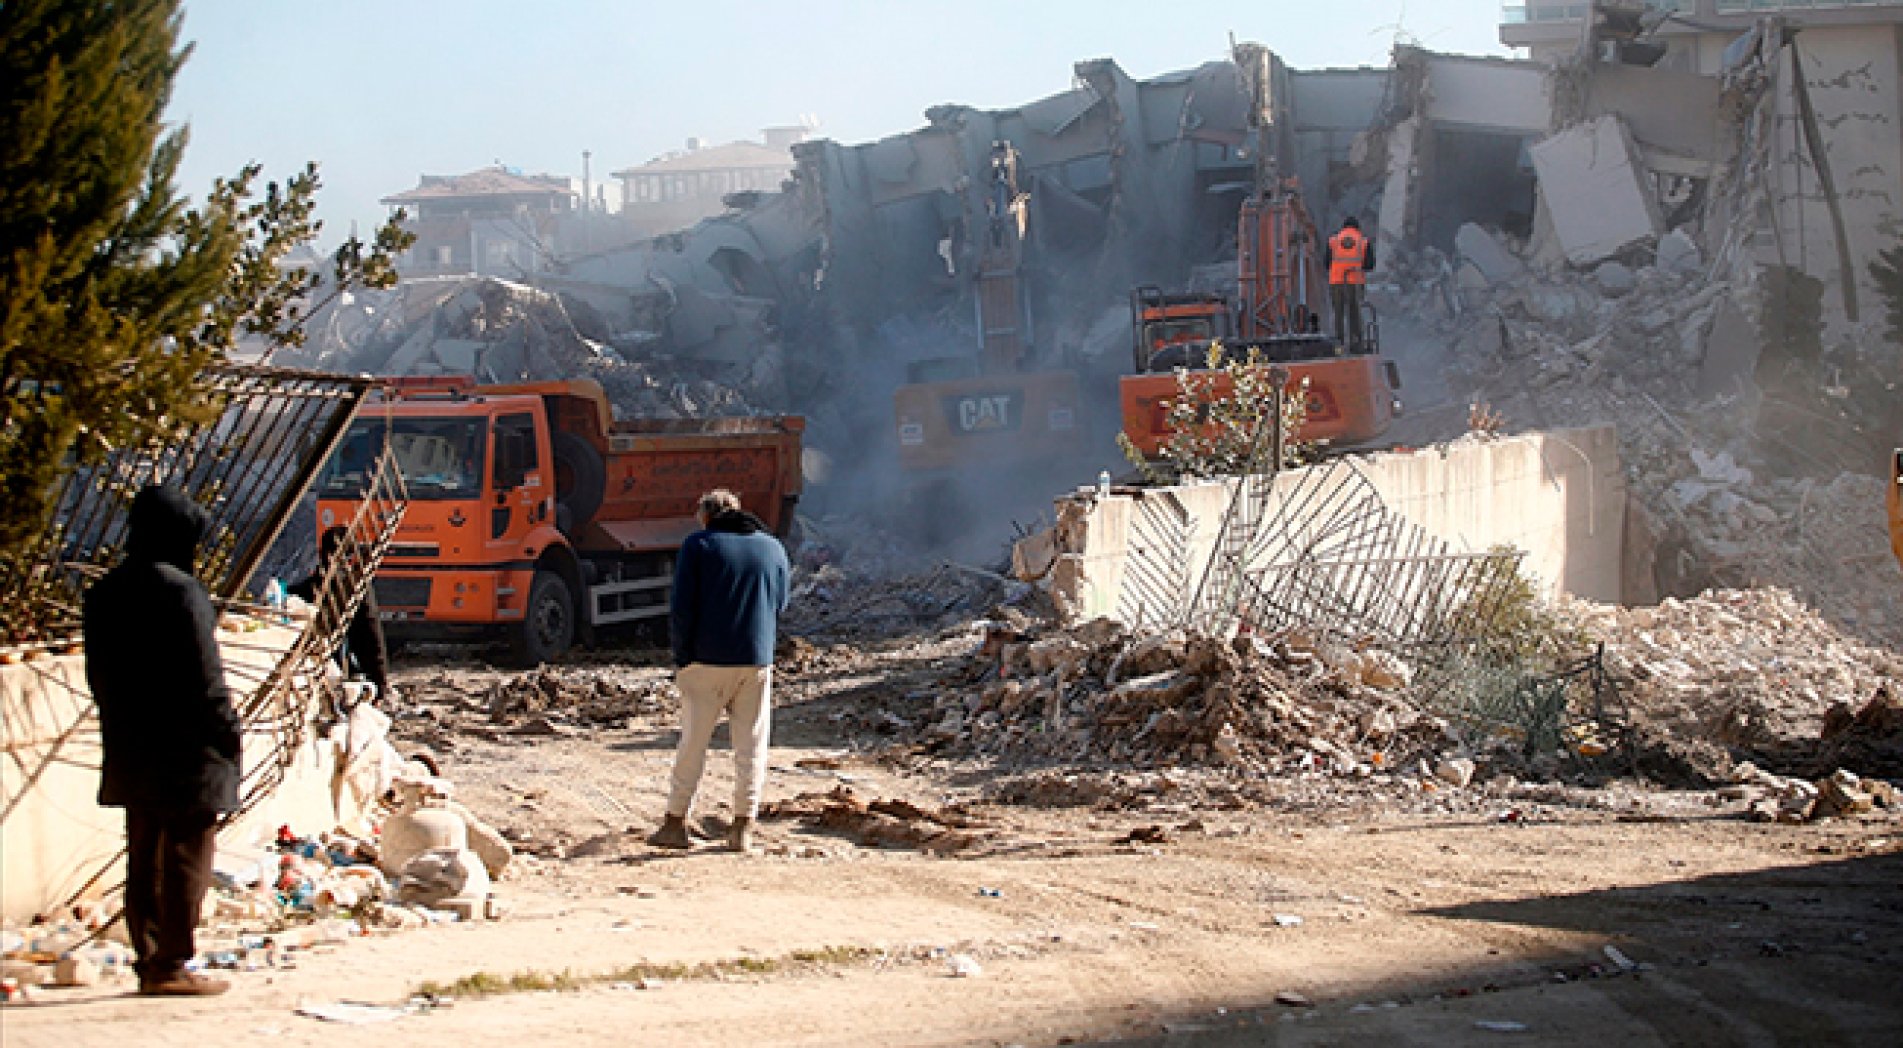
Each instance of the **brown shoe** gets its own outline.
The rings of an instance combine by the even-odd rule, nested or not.
[[[753,819],[746,817],[737,817],[732,823],[728,831],[727,838],[728,850],[744,853],[752,851],[752,829]]]
[[[230,990],[230,983],[226,980],[214,978],[190,972],[181,972],[171,976],[155,979],[141,979],[138,993],[143,996],[213,996],[222,994]]]
[[[682,850],[691,848],[692,844],[688,834],[683,816],[666,815],[660,828],[647,837],[647,842],[654,847]]]

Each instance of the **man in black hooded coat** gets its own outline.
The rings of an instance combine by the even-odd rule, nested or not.
[[[224,992],[228,983],[187,972],[184,965],[196,953],[193,934],[209,884],[219,815],[237,808],[240,773],[240,722],[232,706],[215,637],[216,615],[205,589],[191,574],[195,553],[209,522],[206,513],[178,490],[154,485],[139,491],[130,510],[124,560],[90,588],[83,601],[86,672],[101,724],[103,756],[99,804],[126,809],[127,861],[124,914],[143,995],[204,995]]]

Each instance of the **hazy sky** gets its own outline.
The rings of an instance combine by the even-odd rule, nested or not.
[[[250,160],[262,162],[267,177],[283,177],[310,159],[321,163],[326,245],[360,222],[365,235],[386,213],[378,198],[414,187],[420,174],[456,174],[499,162],[530,172],[581,175],[581,151],[592,150],[595,179],[682,147],[690,135],[715,143],[757,136],[761,127],[818,119],[822,136],[855,143],[917,128],[930,105],[951,101],[986,108],[1014,106],[1068,88],[1074,60],[1109,56],[1139,79],[1224,57],[1229,35],[1265,43],[1294,68],[1384,64],[1398,32],[1434,50],[1501,55],[1494,0],[1277,0],[1219,3],[1202,0],[968,0],[962,3],[850,0],[685,0],[666,4],[635,0],[319,0],[186,0],[185,36],[197,45],[177,84],[170,115],[192,131],[179,188],[194,195]]]

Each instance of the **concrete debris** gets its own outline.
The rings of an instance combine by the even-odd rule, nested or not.
[[[1673,272],[1649,264],[1632,273],[1636,287],[1618,298],[1607,294],[1600,275],[1561,267],[1534,267],[1514,281],[1477,290],[1460,288],[1437,252],[1398,253],[1390,273],[1399,285],[1398,311],[1438,324],[1452,350],[1453,383],[1519,425],[1543,427],[1612,422],[1618,429],[1631,506],[1624,597],[1639,605],[1667,596],[1690,597],[1710,588],[1783,587],[1839,626],[1872,643],[1903,646],[1903,594],[1887,564],[1881,490],[1886,479],[1871,472],[1883,452],[1869,437],[1895,424],[1882,414],[1854,414],[1867,386],[1875,398],[1882,383],[1847,378],[1851,400],[1835,400],[1790,378],[1804,366],[1794,350],[1777,349],[1778,314],[1763,273],[1736,268],[1713,280],[1696,268]],[[1834,356],[1847,376],[1891,368],[1879,346]]]
[[[1434,766],[1434,773],[1436,778],[1456,788],[1465,787],[1471,782],[1476,768],[1474,761],[1468,758],[1458,757],[1443,760]]]
[[[583,725],[619,725],[632,716],[661,712],[673,708],[666,688],[659,684],[636,685],[608,672],[585,673],[566,667],[543,666],[524,674],[494,683],[483,700],[489,719],[498,724],[515,725],[535,716],[556,715],[564,723]]]
[[[1534,144],[1529,151],[1540,182],[1541,196],[1554,223],[1554,231],[1568,261],[1577,266],[1592,265],[1614,257],[1626,249],[1659,237],[1663,225],[1649,177],[1623,119],[1609,114],[1565,130]]]
[[[949,976],[957,978],[973,978],[982,975],[983,969],[981,965],[968,954],[959,953],[950,955],[947,959],[947,968]]]
[[[1862,644],[1837,629],[1785,590],[1714,591],[1692,600],[1666,599],[1654,608],[1572,607],[1581,630],[1606,640],[1606,664],[1618,679],[1635,728],[1650,739],[1642,765],[1648,773],[1692,783],[1731,782],[1733,763],[1742,760],[1788,769],[1809,781],[1845,762],[1866,774],[1903,774],[1903,720],[1893,696],[1903,695],[1903,655]],[[1793,804],[1815,792],[1806,786],[1783,796]]]
[[[1417,712],[1401,692],[1413,674],[1406,662],[1386,652],[1321,651],[1296,636],[1269,645],[1247,637],[1230,644],[1178,631],[1134,636],[1106,621],[1092,621],[1069,630],[988,645],[973,656],[967,675],[979,682],[969,690],[941,691],[917,717],[919,743],[938,754],[981,754],[1011,760],[1104,760],[1132,767],[1208,766],[1257,773],[1312,770],[1345,775],[1370,775],[1402,764],[1448,743],[1440,723]]]
[[[676,294],[652,291],[605,296],[539,287],[489,276],[413,279],[388,292],[363,292],[335,301],[311,319],[312,339],[301,352],[285,356],[282,362],[344,372],[395,375],[468,374],[488,383],[588,378],[601,382],[620,417],[666,418],[753,414],[755,401],[780,404],[786,398],[777,347],[760,348],[766,341],[763,316],[720,303],[691,288]],[[662,332],[641,327],[693,320],[694,338],[681,340],[702,350],[694,356],[662,352]],[[753,332],[752,352],[740,355],[711,333],[736,329]]]
[[[101,973],[99,965],[83,954],[68,954],[60,959],[55,966],[52,983],[61,987],[83,987],[95,985],[100,981]]]
[[[924,573],[881,575],[901,563],[895,560],[867,562],[855,559],[842,566],[826,559],[815,564],[810,543],[796,566],[791,604],[782,625],[789,632],[808,637],[841,640],[891,635],[902,632],[943,628],[984,616],[999,618],[1001,608],[1018,617],[1037,610],[1044,595],[1032,586],[983,569],[944,563]]]
[[[1684,276],[1697,275],[1703,268],[1702,254],[1696,242],[1682,230],[1674,230],[1659,239],[1655,254],[1655,266],[1662,273]]]
[[[987,823],[956,805],[930,811],[898,798],[867,802],[856,796],[851,788],[841,785],[826,793],[803,793],[790,799],[763,804],[758,817],[764,821],[798,819],[805,828],[845,836],[862,847],[889,847],[910,848],[937,855],[966,854],[981,848],[998,836]]]
[[[1607,297],[1616,298],[1623,297],[1636,289],[1638,285],[1637,277],[1629,267],[1616,261],[1608,261],[1601,264],[1593,270],[1593,277],[1599,288]]]
[[[1814,781],[1776,775],[1747,762],[1738,766],[1733,775],[1739,788],[1728,793],[1731,798],[1744,801],[1749,818],[1765,822],[1802,823],[1818,819],[1862,815],[1880,806],[1895,812],[1899,800],[1897,788],[1880,779],[1865,779],[1843,767]]]
[[[1491,233],[1472,223],[1461,225],[1455,237],[1455,249],[1460,258],[1472,266],[1488,286],[1507,283],[1526,275],[1526,266]]]

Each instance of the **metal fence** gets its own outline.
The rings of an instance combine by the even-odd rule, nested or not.
[[[1135,627],[1177,624],[1187,614],[1191,592],[1190,543],[1196,524],[1176,494],[1166,491],[1144,491],[1137,500],[1127,542],[1128,556],[1119,594],[1118,619]]]
[[[1465,554],[1389,509],[1361,469],[1350,459],[1338,459],[1283,474],[1261,473],[1239,478],[1214,553],[1191,608],[1191,625],[1217,635],[1242,627],[1261,633],[1296,629],[1353,641],[1370,639],[1401,650],[1444,645],[1477,635],[1491,625],[1516,587],[1522,552],[1507,549]]]
[[[244,668],[238,660],[226,659],[226,675],[246,740],[262,737],[269,741],[263,752],[247,740],[238,809],[222,817],[226,825],[255,811],[284,781],[303,744],[344,714],[340,689],[323,665],[339,645],[407,509],[407,491],[393,454],[386,445],[370,472],[358,511],[342,530],[336,553],[324,567],[311,616],[290,646],[262,673]],[[4,755],[15,765],[8,791],[0,799],[0,825],[4,825],[33,795],[46,771],[57,764],[97,771],[100,755],[99,725],[90,701],[76,705],[71,721],[58,725],[41,744],[8,748]],[[124,849],[97,865],[64,902],[67,906],[93,892],[118,865]],[[221,645],[246,645],[245,634],[220,633]],[[284,612],[250,606],[248,612],[273,616]],[[215,602],[227,609],[239,602],[221,598]],[[299,487],[310,474],[300,473]]]
[[[396,532],[408,504],[407,489],[394,455],[387,443],[367,480],[356,514],[341,532],[334,554],[322,567],[311,621],[293,646],[257,687],[238,703],[238,711],[248,733],[269,734],[273,739],[272,760],[247,768],[239,816],[248,811],[279,786],[314,717],[336,707],[328,678],[320,666],[342,644],[347,628],[373,582],[374,575]]]
[[[83,589],[119,558],[131,499],[147,483],[175,485],[207,510],[212,522],[194,571],[215,597],[232,598],[240,594],[309,483],[374,385],[369,378],[226,364],[208,372],[202,380],[221,412],[209,423],[178,426],[163,439],[111,451],[100,463],[74,467],[56,492],[52,522],[45,537],[23,557],[0,564],[0,644],[59,642],[77,634]]]

